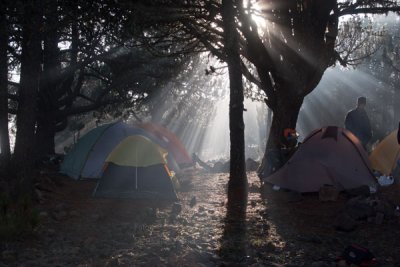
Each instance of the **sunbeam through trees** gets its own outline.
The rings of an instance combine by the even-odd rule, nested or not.
[[[400,1],[393,0],[136,0],[61,1],[57,0],[17,0],[0,2],[0,241],[0,266],[337,266],[399,266],[400,260],[396,248],[400,211],[400,145],[397,139],[400,120]],[[361,115],[351,128],[344,122],[350,111]],[[369,139],[361,141],[359,130],[368,124]],[[351,253],[360,253],[360,259],[348,258]]]

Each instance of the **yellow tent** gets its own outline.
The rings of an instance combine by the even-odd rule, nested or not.
[[[178,184],[176,179],[169,170],[166,164],[166,158],[167,152],[159,146],[144,136],[134,135],[126,138],[113,150],[106,160],[104,170],[95,190],[94,196],[99,197],[138,198],[148,198],[177,199],[175,188]]]
[[[126,138],[112,151],[106,160],[106,162],[112,162],[118,165],[123,166],[145,167],[158,164],[165,164],[167,152],[159,146],[143,136],[138,135],[134,135]]]
[[[378,144],[369,157],[373,169],[381,172],[386,175],[390,175],[396,167],[397,162],[400,157],[400,146],[397,141],[397,130],[395,130]]]

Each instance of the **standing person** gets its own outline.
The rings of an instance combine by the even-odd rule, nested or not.
[[[365,110],[366,104],[366,97],[359,97],[357,100],[357,107],[347,113],[345,120],[345,128],[353,133],[361,142],[365,149],[367,144],[372,136],[372,132],[370,122],[367,114]]]

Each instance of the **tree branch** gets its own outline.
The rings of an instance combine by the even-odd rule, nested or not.
[[[339,16],[349,15],[366,14],[385,14],[389,12],[400,12],[400,7],[376,7],[374,8],[370,7],[367,7],[363,8],[350,8],[344,9],[338,12]]]

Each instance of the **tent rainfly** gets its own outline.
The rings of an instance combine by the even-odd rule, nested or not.
[[[94,196],[99,197],[128,198],[150,198],[169,199],[176,200],[177,198],[174,187],[176,182],[172,176],[166,164],[165,158],[168,152],[144,136],[135,135],[128,137],[121,141],[108,157],[105,164],[104,171],[95,189]]]
[[[334,126],[319,129],[312,132],[299,147],[292,157],[281,169],[270,176],[265,178],[264,182],[279,186],[279,187],[299,192],[318,192],[322,186],[326,184],[335,186],[339,190],[345,190],[359,187],[365,185],[373,187],[376,186],[376,180],[373,174],[368,157],[359,140],[350,131]]]
[[[135,125],[145,130],[153,135],[157,139],[151,139],[168,151],[168,153],[172,155],[177,164],[181,167],[189,166],[193,164],[193,162],[191,158],[186,150],[184,146],[176,135],[166,128],[160,125],[153,123],[143,123]]]
[[[400,146],[397,140],[397,131],[398,130],[394,131],[381,141],[372,152],[369,158],[373,169],[378,171],[386,175],[391,175],[396,167],[397,165],[397,161],[400,160]]]

